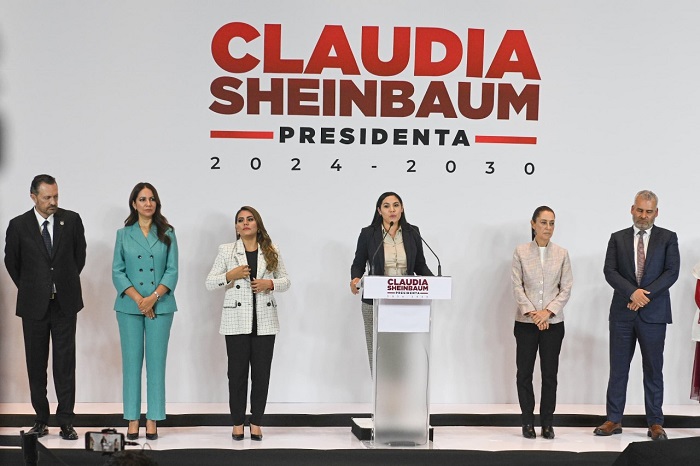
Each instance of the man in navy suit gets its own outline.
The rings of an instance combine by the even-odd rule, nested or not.
[[[47,397],[47,371],[50,341],[53,349],[53,366],[54,384],[58,402],[56,417],[60,427],[60,436],[67,440],[77,440],[78,436],[72,425],[74,414],[75,392],[75,368],[76,354],[75,339],[77,316],[83,305],[79,275],[86,261],[86,244],[83,225],[80,216],[76,213],[58,208],[58,187],[55,179],[48,175],[38,175],[33,180],[30,189],[30,196],[35,205],[31,210],[11,220],[7,229],[4,261],[8,272],[18,289],[16,313],[22,320],[31,402],[36,414],[35,423],[28,433],[35,433],[40,437],[48,434],[49,405]]]
[[[614,233],[609,240],[604,267],[605,278],[614,290],[609,317],[610,345],[610,372],[607,393],[607,421],[593,431],[596,435],[605,436],[621,433],[630,364],[638,341],[642,355],[645,408],[649,436],[654,440],[665,440],[667,436],[663,428],[663,355],[667,323],[672,323],[670,296],[669,289],[679,277],[680,257],[676,233],[654,225],[658,212],[658,198],[653,192],[647,190],[638,192],[631,210],[634,226]]]

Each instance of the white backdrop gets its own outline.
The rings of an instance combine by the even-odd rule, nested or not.
[[[180,249],[179,310],[175,318],[168,357],[167,400],[173,402],[223,402],[227,400],[225,344],[218,332],[222,294],[205,290],[204,281],[220,244],[234,239],[233,214],[244,203],[258,208],[287,265],[293,287],[278,298],[282,331],[277,339],[269,399],[274,402],[368,402],[371,393],[359,299],[349,293],[349,270],[359,229],[369,223],[378,194],[391,189],[403,195],[407,215],[442,258],[444,274],[454,277],[453,301],[435,305],[431,399],[438,403],[516,403],[513,325],[514,304],[510,288],[510,260],[515,245],[529,240],[529,216],[538,205],[547,204],[557,212],[554,241],[570,250],[575,282],[567,314],[558,390],[560,403],[604,403],[608,368],[608,308],[612,293],[601,272],[609,233],[631,225],[629,210],[635,191],[652,188],[660,197],[658,224],[678,232],[682,259],[681,278],[671,290],[675,323],[669,327],[665,354],[666,404],[692,403],[688,400],[694,345],[689,338],[694,307],[692,265],[700,259],[700,243],[692,188],[697,175],[698,73],[700,4],[692,1],[578,2],[534,1],[329,2],[129,1],[0,1],[0,226],[32,207],[28,192],[32,176],[46,172],[58,178],[62,207],[80,212],[86,227],[88,258],[83,277],[85,307],[78,319],[77,401],[121,401],[121,365],[110,268],[115,234],[128,212],[128,194],[137,181],[150,181],[160,190],[164,213],[176,228]],[[454,99],[457,82],[501,82],[539,85],[538,119],[526,121],[524,111],[499,121],[494,113],[482,120],[441,116],[390,118],[365,116],[355,108],[351,117],[271,115],[270,104],[262,103],[259,114],[220,115],[210,110],[212,80],[232,74],[219,68],[211,56],[211,41],[218,28],[238,20],[262,32],[266,23],[282,25],[282,57],[308,60],[325,25],[341,25],[359,62],[361,26],[379,26],[382,57],[391,56],[392,27],[443,28],[466,42],[467,29],[484,29],[486,67],[507,30],[523,30],[542,79],[525,81],[520,73],[508,73],[501,79],[466,78],[464,62],[448,76],[416,77],[410,66],[399,76],[375,77],[360,67],[361,76],[343,76],[338,68],[307,76],[263,73],[260,67],[238,78],[258,77],[266,90],[272,77],[341,80],[397,80],[414,82],[419,97],[429,81],[444,81]],[[470,146],[402,145],[279,143],[279,127],[464,129]],[[0,402],[29,402],[20,319],[14,316],[16,290],[3,266],[0,270]],[[210,139],[211,130],[271,130],[274,140]],[[536,136],[537,144],[476,144],[475,135]],[[628,403],[642,405],[641,361],[636,357],[631,374]],[[262,57],[262,37],[246,45],[240,38],[230,42],[234,57],[249,53]],[[532,176],[524,172],[526,162],[536,167]],[[252,158],[260,158],[260,169],[251,169]],[[448,160],[456,164],[453,174],[445,170]],[[299,159],[300,171],[292,171],[293,158]],[[338,158],[341,171],[329,168]],[[434,45],[436,62],[442,50]]]

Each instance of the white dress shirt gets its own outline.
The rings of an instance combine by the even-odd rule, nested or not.
[[[40,215],[35,207],[34,212],[36,216],[40,231],[43,235],[43,227],[44,221],[48,221],[47,228],[51,238],[52,243],[53,245],[53,234],[54,218],[54,214],[49,215],[49,217],[45,219],[44,217]]]

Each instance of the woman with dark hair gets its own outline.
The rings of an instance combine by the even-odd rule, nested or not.
[[[124,223],[125,227],[118,230],[113,260],[112,279],[117,292],[115,308],[119,328],[122,354],[124,418],[130,421],[126,437],[131,441],[138,438],[141,401],[141,384],[143,360],[145,355],[147,375],[147,391],[146,436],[150,441],[158,438],[156,421],[165,419],[165,371],[168,342],[174,313],[177,309],[174,292],[178,277],[178,249],[174,230],[161,212],[161,202],[155,187],[149,183],[141,182],[134,187],[129,198],[130,213]]]
[[[564,306],[569,300],[573,279],[569,256],[567,250],[551,242],[555,224],[555,215],[552,209],[546,206],[536,208],[531,220],[532,241],[516,247],[512,261],[512,283],[514,296],[517,304],[514,332],[516,340],[516,364],[517,368],[516,383],[521,412],[522,434],[525,438],[535,439],[534,416],[535,400],[532,381],[536,356],[539,349],[542,378],[542,387],[540,409],[542,436],[547,439],[554,439],[553,418],[556,402],[557,377],[560,352],[564,335]]]
[[[236,242],[220,245],[216,259],[206,279],[206,289],[226,288],[220,328],[220,333],[225,335],[228,359],[229,403],[233,426],[232,439],[243,440],[248,386],[248,377],[250,368],[251,387],[250,402],[251,406],[250,433],[252,440],[262,440],[261,424],[266,405],[275,338],[279,330],[277,307],[273,292],[284,292],[289,288],[290,282],[278,248],[272,242],[265,228],[260,214],[251,206],[242,206],[235,215]]]
[[[350,287],[353,294],[359,294],[358,284],[368,267],[370,275],[400,276],[407,275],[432,276],[433,274],[426,264],[418,228],[407,222],[401,197],[393,192],[385,192],[378,199],[371,224],[361,230],[358,240],[354,259],[351,268],[351,278]],[[373,303],[371,299],[362,299],[362,311],[370,369],[372,372],[373,358]]]

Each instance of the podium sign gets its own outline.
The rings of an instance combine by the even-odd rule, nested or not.
[[[426,277],[404,276],[400,277],[370,276],[363,279],[363,298],[374,299],[373,408],[373,440],[375,445],[404,446],[425,445],[429,440],[429,375],[431,312],[432,299],[451,299],[451,277]]]
[[[363,298],[368,299],[451,299],[451,289],[452,277],[415,276],[401,276],[397,277],[381,276],[366,276],[363,280]]]

